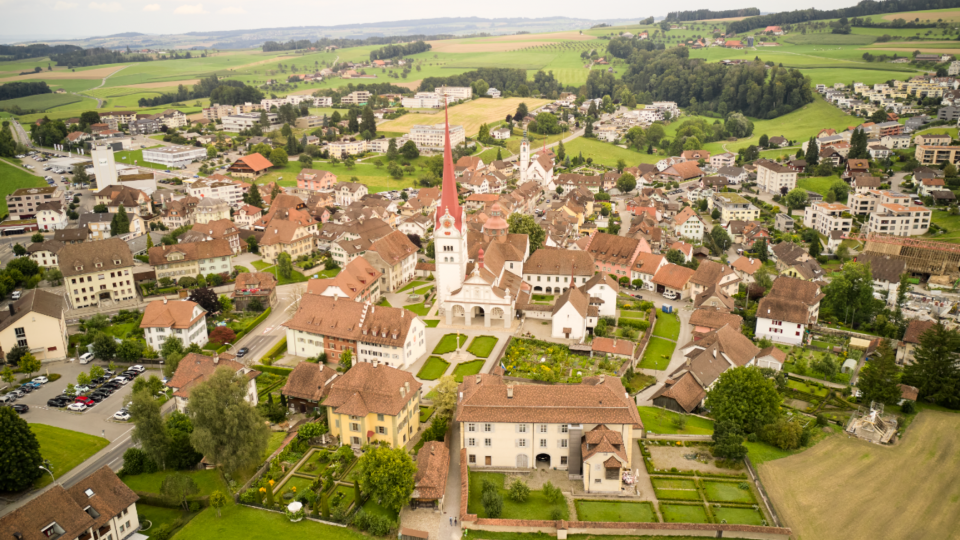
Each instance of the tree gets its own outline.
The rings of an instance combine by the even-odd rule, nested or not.
[[[260,192],[255,182],[253,182],[247,193],[244,194],[244,201],[248,204],[263,209],[265,205]]]
[[[162,417],[160,402],[148,392],[133,392],[132,401],[129,409],[135,425],[131,438],[133,442],[138,443],[151,460],[161,469],[165,469],[165,464],[169,443],[169,437]]]
[[[43,463],[39,442],[26,421],[21,418],[11,407],[0,407],[0,440],[4,441],[4,459],[0,461],[0,490],[7,492],[18,492],[29,488],[44,472],[39,468]]]
[[[203,309],[209,313],[215,313],[219,311],[219,299],[215,291],[210,288],[198,288],[190,291],[189,300],[198,304]]]
[[[165,477],[161,485],[160,494],[170,502],[182,507],[184,511],[188,510],[189,498],[200,493],[200,489],[190,476],[180,473],[175,473]]]
[[[177,337],[170,337],[164,341],[159,353],[165,359],[172,354],[182,354],[184,351],[183,343],[181,339]]]
[[[714,432],[712,436],[715,443],[712,453],[716,456],[727,459],[738,460],[743,459],[747,454],[748,450],[743,444],[744,432],[738,425],[731,421],[717,421],[714,426]]]
[[[361,121],[358,127],[360,132],[370,134],[372,138],[376,136],[377,130],[376,118],[375,118],[373,110],[370,105],[364,107],[361,116]]]
[[[756,253],[757,258],[759,259],[761,263],[765,263],[769,260],[769,255],[766,238],[758,238],[754,243],[751,249],[752,252]]]
[[[116,236],[129,233],[130,221],[125,209],[123,205],[121,204],[118,211],[114,216],[111,222],[111,236]]]
[[[520,122],[528,113],[528,109],[527,105],[522,101],[518,106],[513,118],[514,122]]]
[[[436,415],[450,417],[456,408],[457,400],[458,385],[453,375],[442,376],[433,391],[438,395],[433,401]]]
[[[872,274],[868,264],[853,262],[844,265],[840,273],[834,273],[830,283],[823,288],[825,296],[821,306],[826,308],[844,323],[849,323],[855,327],[859,327],[859,322],[872,320],[877,310],[873,296]]]
[[[758,144],[758,146],[762,148],[767,148],[769,145],[769,140],[768,135],[764,134],[759,137]]]
[[[914,353],[914,363],[905,367],[903,378],[904,383],[919,388],[919,399],[954,409],[960,408],[960,369],[957,364],[960,360],[960,332],[954,329],[949,331],[941,321],[920,335],[919,344]]]
[[[508,491],[510,498],[516,502],[521,503],[525,502],[529,498],[530,492],[529,486],[521,479],[517,478],[510,485]]]
[[[901,391],[899,386],[900,370],[896,363],[895,353],[891,347],[888,340],[883,339],[875,352],[860,372],[857,382],[857,388],[862,391],[863,403],[869,403],[873,401],[891,405],[898,403],[901,398]]]
[[[262,460],[269,435],[269,429],[258,412],[245,399],[247,392],[247,380],[228,369],[219,369],[211,376],[191,390],[189,415],[194,427],[189,439],[194,448],[222,470],[230,472],[258,463]]]
[[[812,239],[809,249],[809,254],[814,258],[818,257],[822,251],[822,246],[819,237]]]
[[[42,233],[37,232],[32,235],[31,240],[32,242],[37,243],[42,243],[44,240]]]
[[[635,189],[637,184],[636,179],[633,175],[628,173],[624,173],[617,181],[617,187],[621,192],[625,194]]]
[[[502,497],[496,485],[490,480],[484,478],[482,485],[482,495],[481,500],[487,518],[495,519],[500,517],[502,513],[503,505]]]
[[[804,208],[807,202],[807,192],[801,188],[795,188],[788,193],[784,198],[784,202],[790,210]]]
[[[209,334],[209,340],[218,344],[223,345],[232,342],[236,337],[235,331],[226,326],[218,326]]]
[[[717,220],[721,218],[721,213],[719,209],[720,208],[714,208],[710,215],[713,220]]]
[[[353,355],[351,350],[347,349],[342,352],[340,356],[339,364],[343,367],[345,371],[349,370],[352,366],[352,357]]]
[[[6,357],[6,362],[10,365],[16,367],[19,363],[23,356],[27,355],[30,351],[28,346],[22,346],[18,345],[11,348],[9,352],[7,352]]]
[[[677,265],[683,265],[686,261],[685,255],[681,251],[674,249],[669,249],[666,254],[667,262]]]
[[[248,251],[255,254],[258,253],[259,246],[258,245],[258,239],[254,236],[249,236],[246,240]]]
[[[166,418],[166,427],[169,439],[166,461],[167,466],[174,469],[185,470],[193,468],[202,460],[203,456],[195,450],[190,441],[190,436],[193,431],[193,425],[188,416],[178,411],[174,411]]]
[[[227,314],[233,311],[233,304],[229,297],[225,295],[220,295],[219,298],[220,309],[221,313]]]
[[[409,160],[413,160],[419,157],[420,153],[416,145],[413,140],[408,140],[400,149],[400,153],[405,159]]]
[[[728,421],[748,433],[755,433],[764,425],[772,422],[778,417],[782,399],[773,381],[765,378],[758,367],[737,367],[729,369],[722,373],[712,389],[707,394],[706,406],[718,421]]]
[[[99,113],[96,111],[88,111],[81,113],[79,119],[79,125],[80,131],[84,131],[89,125],[100,123],[101,121]]]
[[[285,252],[281,252],[277,258],[277,269],[279,276],[283,279],[290,279],[292,275],[293,269],[290,255]]]
[[[530,244],[530,252],[533,253],[542,246],[546,238],[546,234],[542,227],[534,221],[533,216],[519,213],[513,213],[507,219],[509,227],[508,232],[512,234],[527,234]]]
[[[714,225],[714,226],[710,233],[713,240],[717,247],[721,252],[725,252],[732,245],[732,241],[726,230],[719,225]]]
[[[20,243],[16,243],[13,248],[14,254],[18,257],[22,257],[27,254],[27,252],[26,248],[21,245]]]
[[[209,500],[210,506],[216,508],[218,518],[222,517],[221,516],[221,509],[228,504],[228,499],[226,495],[220,490],[216,490],[209,496]]]
[[[404,448],[391,448],[379,445],[368,447],[359,459],[358,465],[360,473],[358,481],[362,491],[385,507],[397,512],[408,503],[415,486],[416,465]]]
[[[19,367],[22,373],[26,373],[28,377],[32,377],[33,373],[39,372],[42,367],[41,363],[32,353],[28,352],[21,357],[19,361]]]
[[[274,166],[279,167],[283,167],[287,165],[289,161],[289,157],[285,149],[279,147],[273,149],[270,153],[269,160]]]
[[[763,426],[760,433],[762,440],[775,447],[785,450],[795,449],[801,447],[803,428],[799,422],[781,417],[774,422]]]

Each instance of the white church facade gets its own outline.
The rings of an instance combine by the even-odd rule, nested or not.
[[[545,147],[541,151],[531,163],[530,144],[525,131],[524,135],[520,148],[519,171],[520,177],[517,185],[522,185],[527,182],[534,181],[538,183],[542,188],[548,192],[552,192],[556,189],[556,185],[554,181],[554,169],[553,154],[548,152]]]

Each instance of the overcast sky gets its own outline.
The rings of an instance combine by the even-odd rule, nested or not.
[[[282,0],[278,2],[241,0],[0,0],[0,36],[5,42],[14,39],[43,39],[100,36],[126,32],[169,34],[208,30],[229,30],[312,25],[322,26],[442,17],[542,17],[552,15],[571,15],[600,20],[604,18],[640,18],[651,15],[664,16],[669,11],[707,8],[717,10],[756,6],[764,12],[814,8],[826,9],[855,4],[852,0],[844,2],[824,0],[793,0],[754,2],[743,0],[689,0],[685,2],[640,4],[621,2],[607,2],[600,5],[574,0],[555,0],[547,4],[501,0],[453,3],[448,1],[428,0],[416,2],[402,1],[366,0],[361,3],[306,0]]]

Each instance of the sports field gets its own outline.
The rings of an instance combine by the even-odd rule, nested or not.
[[[506,98],[504,99],[476,99],[467,103],[449,108],[450,125],[463,125],[467,136],[471,137],[475,136],[481,124],[502,121],[507,114],[511,115],[515,113],[520,103],[525,103],[530,112],[551,100],[530,98]],[[444,122],[444,114],[442,109],[438,109],[434,114],[408,114],[396,119],[377,126],[378,131],[389,131],[407,133],[415,125],[432,125]]]
[[[781,517],[799,540],[829,539],[866,540],[882,538],[916,539],[935,538],[955,538],[960,526],[960,515],[957,511],[960,489],[955,480],[960,472],[960,460],[956,451],[960,444],[960,414],[925,410],[910,425],[904,438],[892,447],[881,446],[844,436],[832,436],[805,452],[759,465],[760,476]]]

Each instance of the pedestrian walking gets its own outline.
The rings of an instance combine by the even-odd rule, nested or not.
[[[454,525],[453,524],[453,519],[452,517],[450,518],[449,519],[450,526]]]

